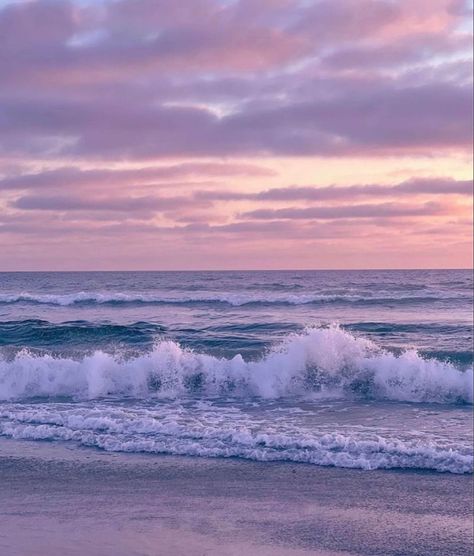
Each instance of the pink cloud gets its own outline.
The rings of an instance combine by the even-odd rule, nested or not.
[[[470,83],[452,79],[453,73],[416,79],[406,75],[408,66],[454,64],[449,58],[469,57],[470,37],[456,27],[466,17],[455,2],[446,0],[426,1],[322,0],[306,6],[296,1],[234,2],[225,5],[217,0],[181,1],[124,0],[85,7],[71,0],[41,0],[9,5],[0,10],[0,36],[5,37],[5,54],[0,60],[4,88],[0,92],[4,154],[20,155],[132,159],[171,156],[251,156],[257,154],[340,156],[391,154],[468,149],[471,143],[472,89]],[[383,71],[397,69],[396,79]],[[311,72],[306,67],[311,59]]]
[[[385,251],[391,235],[398,233],[412,249],[417,236],[427,239],[441,229],[450,246],[456,233],[467,239],[470,227],[457,221],[470,210],[471,181],[462,180],[472,148],[472,99],[471,11],[463,0],[232,0],[104,0],[98,3],[75,0],[38,0],[1,4],[0,17],[2,52],[0,59],[0,160],[6,161],[0,179],[0,249],[3,257],[15,257],[14,244],[30,254],[52,242],[57,257],[66,250],[84,254],[94,232],[120,260],[114,242],[140,254],[167,243],[176,249],[162,251],[172,264],[180,251],[187,264],[204,256],[208,262],[226,260],[225,240],[245,249],[247,261],[266,261],[267,252],[284,244],[289,262],[308,255],[316,245],[329,262],[336,259],[325,242],[334,240],[334,252],[350,258],[355,234],[360,253]],[[314,187],[283,185],[296,182],[311,183],[316,175],[328,176],[334,160],[354,165],[355,158],[378,167],[398,157],[438,161],[432,173],[447,176],[390,184],[374,170],[375,180],[360,184],[355,177],[333,188],[329,177]],[[286,157],[315,162],[309,175],[286,169]],[[467,261],[465,245],[452,250]],[[441,259],[440,251],[433,248],[431,257]],[[66,247],[57,240],[65,234]]]
[[[57,169],[28,174],[18,174],[0,179],[0,190],[20,189],[38,189],[92,187],[97,188],[124,185],[153,183],[163,181],[196,177],[220,177],[239,176],[270,177],[275,175],[275,170],[253,164],[213,162],[190,162],[177,164],[133,169],[123,169],[119,170],[103,169],[84,170],[76,167],[62,167]]]

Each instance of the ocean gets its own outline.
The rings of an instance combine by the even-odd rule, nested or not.
[[[32,440],[65,444],[73,450],[88,447],[109,451],[310,463],[315,465],[363,469],[420,469],[461,474],[473,471],[472,422],[473,379],[472,362],[472,323],[473,295],[472,272],[467,270],[379,271],[119,272],[0,273],[0,436],[25,442]]]

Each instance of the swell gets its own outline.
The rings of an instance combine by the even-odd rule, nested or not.
[[[35,355],[25,350],[16,354],[13,359],[0,361],[0,400],[21,400],[30,398],[67,396],[77,398],[128,397],[143,398],[157,396],[177,398],[190,393],[204,397],[227,395],[242,397],[280,398],[321,393],[328,395],[358,397],[367,399],[443,403],[473,403],[472,369],[462,371],[452,364],[434,359],[425,359],[415,351],[407,351],[397,355],[383,350],[370,341],[356,337],[336,326],[324,328],[310,328],[299,334],[291,334],[256,361],[246,361],[240,354],[230,359],[216,357],[186,349],[171,341],[159,341],[149,353],[128,358],[99,351],[78,359],[48,355]]]
[[[102,341],[110,343],[143,344],[153,342],[156,335],[163,331],[164,327],[158,324],[143,322],[138,322],[124,325],[108,323],[96,323],[83,320],[55,323],[39,319],[28,319],[23,320],[0,322],[0,346],[12,346],[49,347],[53,348],[70,343],[77,345],[89,344],[93,346]]]
[[[36,294],[24,292],[22,293],[0,294],[0,304],[12,304],[19,303],[64,306],[85,305],[96,305],[151,304],[159,305],[164,304],[178,305],[195,304],[225,304],[236,307],[251,305],[299,305],[336,303],[367,304],[400,304],[431,303],[439,301],[465,301],[471,299],[465,296],[409,295],[391,295],[377,296],[357,294],[338,295],[310,293],[306,294],[266,294],[194,292],[177,296],[167,296],[166,294],[128,293],[77,292],[68,294]]]

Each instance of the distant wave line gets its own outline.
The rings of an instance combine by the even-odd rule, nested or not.
[[[226,304],[237,307],[248,305],[301,305],[323,303],[366,303],[370,304],[387,303],[417,303],[453,300],[465,300],[465,296],[447,296],[425,295],[381,297],[358,295],[332,295],[311,293],[307,294],[292,294],[280,295],[265,294],[261,295],[236,293],[213,293],[205,292],[201,294],[194,292],[190,295],[174,296],[147,294],[114,293],[90,292],[79,292],[68,294],[34,294],[26,292],[9,294],[0,294],[0,304],[26,303],[65,306],[96,304],[173,304],[180,305],[204,303],[209,304],[215,303]]]

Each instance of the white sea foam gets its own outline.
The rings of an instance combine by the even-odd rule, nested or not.
[[[314,303],[349,302],[367,301],[371,302],[398,301],[412,301],[418,299],[435,300],[439,297],[429,296],[420,298],[408,295],[399,296],[387,292],[387,298],[373,297],[367,294],[363,295],[355,294],[341,294],[335,295],[312,292],[303,294],[261,292],[225,292],[193,291],[193,292],[170,295],[165,292],[153,294],[146,293],[104,292],[77,292],[66,294],[44,294],[24,292],[0,294],[0,303],[9,304],[20,302],[64,306],[71,306],[79,304],[124,304],[128,303],[163,304],[212,303],[224,303],[235,307],[253,304],[275,304],[302,305]]]
[[[451,364],[433,359],[424,359],[414,351],[407,351],[398,356],[384,351],[365,339],[355,337],[333,325],[328,328],[311,328],[300,334],[292,334],[257,361],[245,361],[240,354],[231,359],[219,358],[185,349],[170,341],[158,342],[151,352],[131,359],[126,359],[99,351],[81,359],[59,358],[48,355],[36,356],[26,351],[18,353],[13,360],[0,360],[0,400],[19,400],[37,397],[70,396],[81,399],[91,399],[110,396],[145,398],[152,396],[179,397],[191,392],[205,397],[226,394],[244,397],[278,398],[310,394],[316,392],[338,395],[360,396],[372,399],[420,402],[473,403],[473,370],[461,371]]]
[[[397,438],[383,430],[372,432],[356,430],[336,430],[329,432],[317,427],[290,426],[286,416],[265,421],[265,431],[261,431],[261,419],[237,412],[231,415],[218,406],[202,415],[197,412],[187,412],[183,407],[167,406],[155,410],[109,407],[103,403],[97,407],[81,407],[41,405],[24,409],[17,406],[1,410],[0,435],[17,439],[67,441],[111,451],[161,453],[179,455],[215,457],[238,457],[260,461],[288,461],[367,470],[385,468],[428,469],[456,473],[470,473],[473,468],[472,447],[467,442],[456,444],[425,433],[422,442],[417,435],[402,433],[402,438]]]
[[[312,294],[301,294],[241,293],[225,293],[202,291],[204,292],[181,293],[177,295],[169,295],[163,292],[159,294],[135,293],[126,293],[116,292],[112,293],[96,292],[78,292],[67,294],[34,294],[26,292],[11,294],[0,294],[0,303],[11,303],[24,302],[65,306],[86,303],[106,304],[115,303],[183,304],[190,303],[224,303],[234,306],[239,306],[257,303],[275,303],[296,305],[327,301],[359,299],[355,296],[340,296]]]

